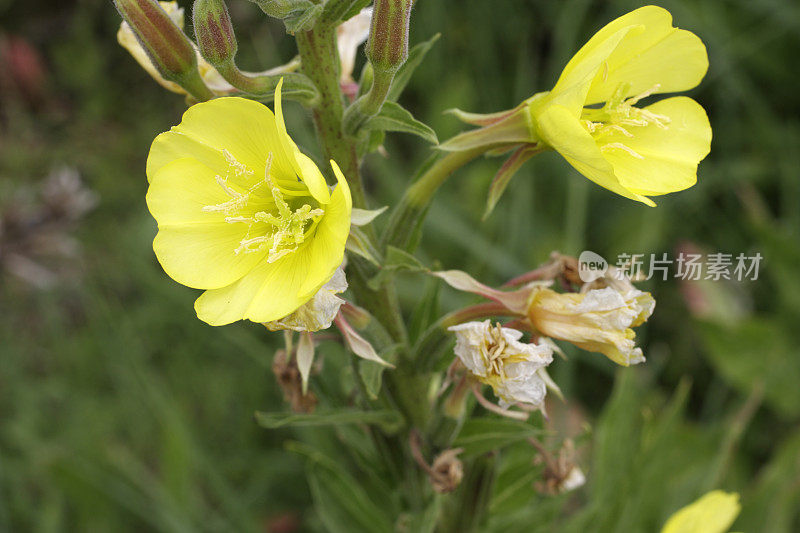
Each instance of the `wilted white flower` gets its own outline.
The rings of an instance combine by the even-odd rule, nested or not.
[[[329,328],[345,300],[336,295],[345,291],[348,286],[343,268],[339,267],[335,272],[332,278],[317,292],[313,298],[293,312],[282,319],[263,324],[271,331],[288,330],[311,332]]]
[[[492,326],[490,320],[480,322],[470,322],[450,327],[457,337],[455,353],[470,372],[480,381],[491,386],[503,407],[519,403],[538,408],[542,406],[546,393],[546,383],[539,373],[553,361],[551,348],[544,344],[526,344],[518,341],[522,336],[522,332],[498,325]]]
[[[655,301],[650,294],[636,289],[628,283],[623,292],[611,287],[592,289],[585,293],[558,293],[548,288],[540,286],[533,287],[527,313],[528,318],[533,327],[543,335],[572,343],[585,350],[602,353],[618,364],[625,366],[645,361],[642,350],[635,346],[635,334],[632,328],[643,324],[654,310]]]

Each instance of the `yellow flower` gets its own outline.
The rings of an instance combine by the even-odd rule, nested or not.
[[[695,184],[698,163],[710,152],[711,129],[706,113],[700,105],[688,97],[671,97],[641,108],[638,101],[654,94],[684,91],[699,85],[708,68],[706,49],[701,40],[691,32],[673,27],[670,12],[655,6],[646,6],[618,18],[597,32],[568,63],[551,91],[536,94],[513,110],[487,115],[479,115],[454,111],[462,120],[485,127],[459,135],[442,145],[444,149],[463,150],[481,146],[492,148],[522,145],[555,149],[577,170],[592,181],[620,195],[651,205],[656,205],[647,196],[664,194],[685,189]]]
[[[727,493],[718,490],[710,492],[691,504],[681,509],[670,517],[660,533],[725,533],[733,523],[740,511],[739,495],[735,493]]]
[[[146,202],[159,227],[153,246],[157,257],[167,274],[183,285],[205,290],[194,305],[199,318],[212,325],[223,325],[245,318],[259,323],[281,320],[309,301],[332,277],[343,261],[345,244],[349,231],[352,205],[348,185],[335,161],[330,161],[339,183],[332,193],[314,162],[300,151],[286,132],[281,106],[281,82],[275,91],[275,115],[263,104],[238,97],[220,98],[192,106],[184,115],[181,124],[155,138],[146,164],[150,184]]]
[[[625,366],[645,361],[642,350],[635,346],[635,334],[632,328],[643,324],[654,310],[655,302],[650,294],[633,288],[625,292],[620,292],[610,287],[590,290],[585,293],[558,293],[542,285],[533,285],[528,305],[527,316],[533,327],[544,336],[567,341],[585,350],[602,353],[618,364]]]

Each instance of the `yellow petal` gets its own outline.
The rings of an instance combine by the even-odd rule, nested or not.
[[[693,503],[681,509],[670,517],[662,529],[662,533],[725,533],[733,523],[740,511],[739,495],[735,493],[727,493],[717,490],[708,493]]]
[[[169,133],[181,134],[200,144],[220,152],[225,150],[238,162],[248,167],[259,179],[263,174],[269,153],[273,154],[271,173],[278,178],[287,181],[296,181],[293,169],[289,161],[279,153],[279,136],[274,115],[265,105],[247,99],[235,97],[224,97],[197,104],[189,108],[185,113],[180,124],[172,128]],[[152,144],[150,157],[157,161],[166,158],[169,142],[162,142]],[[199,150],[185,155],[200,159],[204,155]],[[177,138],[165,136],[171,141]],[[183,143],[179,139],[175,143]]]
[[[687,97],[673,97],[648,106],[645,110],[671,118],[665,130],[654,123],[641,127],[630,127],[631,138],[616,132],[603,138],[603,142],[618,142],[627,146],[644,158],[639,159],[622,150],[613,150],[604,152],[605,157],[613,167],[616,176],[624,187],[641,195],[660,195],[685,189],[696,184],[698,163],[709,153],[712,133],[706,113],[698,103]]]
[[[334,172],[339,180],[338,185],[331,196],[330,203],[324,206],[325,212],[313,234],[298,250],[272,263],[263,262],[241,279],[227,287],[207,291],[194,303],[198,318],[212,325],[223,325],[244,319],[256,322],[267,322],[283,318],[311,299],[318,290],[328,282],[343,261],[345,244],[349,232],[352,203],[348,186],[338,167],[332,162]]]
[[[588,132],[574,116],[564,106],[554,105],[549,107],[537,117],[538,127],[541,138],[556,150],[577,170],[586,177],[601,186],[624,197],[639,201],[651,206],[655,205],[651,200],[628,189],[619,182],[612,167],[603,156],[595,141]]]
[[[641,94],[659,84],[658,93],[686,91],[699,84],[708,69],[707,51],[701,40],[691,32],[672,27],[672,14],[658,6],[645,6],[616,19],[600,30],[584,48],[588,47],[592,42],[632,25],[640,25],[644,30],[628,33],[608,57],[604,66],[596,75],[586,101],[586,105],[607,101],[622,82],[631,84],[626,96]]]
[[[200,289],[217,289],[227,286],[243,277],[255,267],[266,256],[266,251],[235,254],[244,235],[242,225],[223,223],[212,224],[172,225],[161,227],[152,245],[159,262],[166,273],[174,280],[189,287]]]
[[[146,197],[148,208],[160,226],[170,224],[191,224],[195,223],[206,224],[217,222],[224,223],[224,215],[219,212],[204,211],[203,207],[220,204],[231,199],[215,180],[215,171],[191,158],[182,158],[163,166],[152,178]]]
[[[642,31],[641,26],[631,25],[618,27],[612,32],[602,30],[597,34],[575,54],[564,69],[559,79],[546,102],[563,106],[570,111],[573,116],[579,117],[586,101],[592,82],[598,75],[602,75],[602,69],[607,59],[615,50],[619,44],[631,33],[638,33]]]
[[[203,207],[218,204],[231,199],[216,182],[213,171],[192,159],[184,158],[164,166],[154,175],[146,196],[148,207],[160,226],[152,247],[160,263],[168,275],[180,283],[194,288],[213,289],[227,286],[243,276],[262,260],[266,252],[235,253],[248,228],[243,224],[233,224],[226,222],[223,213],[203,211]]]
[[[283,79],[276,86],[274,101],[276,122],[278,133],[279,143],[282,148],[284,156],[290,164],[294,171],[307,186],[311,195],[321,204],[327,204],[330,200],[330,193],[326,182],[315,163],[298,149],[296,145],[287,132],[282,111],[281,91]]]
[[[176,160],[184,158],[191,158],[211,169],[217,174],[225,176],[228,167],[228,163],[221,150],[214,148],[178,131],[172,130],[160,134],[153,140],[146,164],[146,174],[149,181],[164,166]]]
[[[330,162],[334,173],[337,179],[337,185],[332,194],[330,203],[325,206],[325,215],[318,225],[315,240],[324,241],[326,248],[323,248],[322,242],[318,244],[319,248],[316,253],[323,257],[332,257],[335,263],[337,256],[339,265],[343,258],[343,248],[349,234],[351,224],[352,202],[350,191],[346,180],[337,164],[332,159]],[[317,264],[312,264],[308,278],[299,290],[300,297],[312,296],[318,289],[316,280],[322,278],[331,279],[325,260]]]

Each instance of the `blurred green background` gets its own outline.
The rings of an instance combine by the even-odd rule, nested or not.
[[[156,226],[146,210],[144,164],[151,138],[180,121],[184,100],[158,87],[115,42],[119,19],[110,1],[0,1],[0,207],[5,224],[0,233],[0,531],[300,531],[321,526],[310,510],[302,460],[281,447],[291,432],[260,430],[252,420],[255,409],[281,410],[282,398],[269,366],[280,339],[249,323],[211,329],[196,319],[191,305],[198,292],[175,284],[162,272],[150,248]],[[480,222],[487,187],[501,159],[475,161],[447,183],[431,210],[420,252],[426,261],[469,271],[487,283],[499,283],[538,265],[554,250],[576,255],[586,248],[612,259],[620,252],[676,255],[681,249],[764,256],[758,281],[681,284],[676,280],[646,282],[659,303],[654,316],[640,332],[648,363],[621,371],[600,355],[572,351],[552,369],[569,402],[553,411],[576,428],[592,426],[579,460],[590,482],[570,497],[543,498],[506,468],[490,531],[656,531],[669,514],[714,487],[741,492],[743,509],[735,530],[785,533],[800,530],[800,276],[800,96],[796,63],[800,42],[800,4],[791,0],[684,0],[659,3],[672,12],[677,26],[696,32],[708,46],[711,67],[702,85],[690,93],[707,109],[714,132],[711,155],[701,164],[696,187],[658,200],[659,208],[642,207],[591,184],[550,153],[523,166],[492,217]],[[458,122],[440,113],[451,106],[483,113],[509,108],[533,93],[551,87],[567,59],[601,25],[642,4],[627,1],[419,0],[412,18],[412,43],[443,33],[400,101],[445,138],[460,131]],[[33,251],[28,259],[53,262],[56,281],[40,289],[21,279],[8,255],[24,236],[9,230],[21,205],[36,201],[39,182],[62,164],[74,168],[98,198],[97,206],[69,229],[51,228],[58,242],[73,234],[80,248],[62,257],[43,259]],[[241,67],[257,71],[289,60],[296,51],[279,22],[268,21],[250,1],[229,0],[240,41]],[[387,142],[388,158],[370,155],[364,172],[377,206],[393,203],[430,149],[421,140],[394,135]],[[300,107],[292,104],[288,123],[294,136],[314,153],[310,120]],[[529,501],[526,521],[502,522],[508,501]],[[418,278],[402,278],[401,297],[409,310],[418,296]],[[450,291],[442,291],[445,309],[468,301]]]

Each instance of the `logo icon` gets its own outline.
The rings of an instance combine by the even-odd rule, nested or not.
[[[601,256],[591,251],[585,250],[579,255],[578,262],[579,271],[578,271],[580,279],[585,283],[591,282],[605,275],[608,269],[608,262]]]

